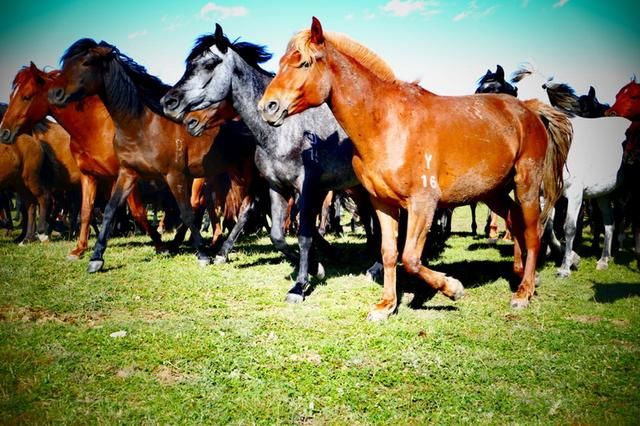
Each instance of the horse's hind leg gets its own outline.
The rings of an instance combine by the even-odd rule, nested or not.
[[[139,189],[135,184],[127,199],[128,204],[132,215],[135,221],[146,234],[151,238],[157,254],[165,251],[165,247],[162,241],[161,237],[156,228],[152,227],[149,222],[147,216],[147,212],[142,201]]]
[[[104,211],[102,227],[98,235],[97,241],[86,272],[95,273],[102,269],[104,263],[103,256],[107,247],[108,239],[113,231],[116,222],[115,217],[118,208],[122,205],[136,183],[137,176],[134,172],[124,168],[121,168],[111,196]]]
[[[573,245],[576,234],[577,224],[579,214],[582,203],[583,192],[582,188],[575,184],[564,190],[567,198],[567,211],[564,225],[565,241],[565,251],[563,261],[560,267],[557,271],[557,276],[567,278],[571,272],[571,268],[577,268],[579,264],[579,256],[573,250]]]
[[[235,244],[238,238],[244,229],[247,223],[255,210],[255,202],[253,194],[245,194],[238,214],[238,218],[234,226],[217,254],[215,258],[215,264],[227,263],[229,253]]]
[[[211,258],[205,253],[203,245],[203,239],[200,232],[200,223],[196,219],[196,214],[193,209],[190,200],[190,192],[193,185],[184,174],[179,172],[171,172],[166,177],[167,183],[178,205],[182,222],[187,225],[191,233],[192,245],[196,250],[196,254],[201,267],[211,263]]]
[[[613,237],[614,225],[614,220],[610,197],[608,196],[598,197],[596,200],[601,213],[602,219],[604,226],[605,234],[603,248],[601,256],[597,263],[596,270],[603,270],[608,268],[608,262],[611,256],[611,249]]]
[[[469,204],[469,205],[471,212],[471,216],[472,220],[471,225],[471,230],[473,235],[476,235],[477,230],[476,211],[477,206],[477,202],[473,202]]]

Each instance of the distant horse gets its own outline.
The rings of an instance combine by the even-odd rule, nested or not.
[[[637,184],[640,183],[640,84],[637,83],[635,78],[617,92],[615,103],[606,111],[606,115],[624,117],[632,121],[631,126],[627,129],[622,159],[624,179],[624,189],[629,192],[630,199],[627,208],[632,219],[632,224],[635,241],[635,251],[638,269],[640,266],[640,186]]]
[[[481,200],[506,220],[515,239],[514,271],[522,280],[511,301],[512,308],[526,308],[534,292],[535,266],[540,243],[541,217],[539,195],[542,185],[546,202],[542,216],[543,220],[562,190],[561,172],[570,141],[571,125],[566,116],[537,101],[521,102],[511,96],[486,94],[454,97],[434,95],[417,85],[398,81],[389,67],[369,49],[341,35],[324,33],[318,20],[313,18],[311,29],[299,32],[292,38],[280,63],[279,72],[267,88],[258,106],[265,120],[275,126],[283,126],[298,113],[326,102],[355,145],[353,163],[356,174],[369,193],[379,219],[382,232],[382,255],[384,266],[384,289],[382,298],[368,315],[370,320],[385,319],[397,309],[396,279],[398,218],[401,207],[408,211],[407,233],[402,258],[404,268],[455,301],[463,296],[464,290],[461,281],[424,267],[420,259],[436,206],[453,206]],[[523,265],[521,246],[526,248],[526,260]],[[507,195],[513,188],[516,202]]]
[[[181,79],[161,100],[166,115],[182,120],[186,111],[202,109],[229,98],[238,113],[256,137],[255,164],[269,183],[271,203],[271,241],[292,262],[298,263],[299,267],[296,282],[288,292],[286,300],[294,303],[303,301],[309,285],[309,274],[324,277],[324,269],[313,257],[312,241],[328,244],[318,233],[315,222],[326,192],[332,189],[341,189],[358,185],[351,163],[353,146],[326,106],[321,106],[297,117],[278,129],[271,128],[261,118],[256,104],[273,76],[258,66],[271,57],[264,47],[245,42],[231,43],[217,24],[215,34],[201,36],[187,59],[186,71]],[[287,217],[288,198],[295,196],[300,212],[300,226],[298,237],[300,257],[288,248],[284,236],[283,225]]]
[[[234,122],[213,129],[198,138],[190,136],[182,125],[167,119],[162,113],[159,100],[169,88],[158,79],[148,74],[144,68],[106,42],[97,43],[90,39],[81,39],[69,47],[62,58],[63,67],[61,73],[49,90],[49,99],[54,104],[60,106],[97,94],[103,102],[114,122],[116,130],[114,145],[121,166],[112,196],[106,208],[103,225],[88,268],[89,273],[102,269],[104,263],[103,256],[113,225],[113,216],[116,209],[130,193],[139,178],[161,179],[167,183],[178,204],[182,221],[189,227],[200,264],[210,264],[210,258],[204,250],[201,233],[189,201],[192,179],[198,177],[211,176],[227,171],[234,178],[250,189],[256,175],[251,166],[255,141],[240,123]],[[221,250],[224,258],[239,235],[251,206],[250,202]]]
[[[556,274],[561,277],[569,277],[572,267],[577,267],[579,256],[573,250],[573,241],[575,237],[577,220],[583,198],[596,200],[601,211],[605,229],[605,238],[602,252],[596,266],[598,270],[606,269],[610,258],[614,224],[611,194],[621,183],[622,142],[625,138],[625,132],[630,123],[626,118],[597,118],[589,119],[576,116],[572,118],[574,133],[563,176],[564,182],[564,196],[568,199],[567,213],[564,226],[566,244],[563,261]],[[581,111],[577,97],[568,85],[559,86],[543,75],[528,63],[514,72],[512,82],[517,83],[521,94],[545,98],[550,94],[554,104],[558,105],[562,110],[569,111],[573,108]]]
[[[27,214],[26,227],[18,238],[25,242],[36,240],[36,235],[42,242],[48,239],[48,228],[47,224],[54,190],[71,191],[78,188],[80,179],[80,172],[71,155],[69,147],[69,135],[56,123],[46,120],[42,120],[34,126],[32,135],[25,135],[16,139],[12,137],[12,144],[0,144],[0,186],[13,188],[21,197]],[[8,104],[0,104],[0,118],[4,119]],[[37,226],[35,222],[36,204],[39,209],[39,217]]]
[[[498,64],[495,73],[488,69],[486,73],[479,79],[477,88],[475,94],[484,93],[503,93],[517,97],[517,88],[506,82],[504,70],[502,66]],[[490,241],[495,241],[498,237],[498,218],[497,214],[489,210],[488,222],[485,231]],[[475,229],[475,213],[476,203],[471,203],[472,213],[472,229]],[[508,229],[502,239],[508,240],[512,239]],[[472,231],[475,235],[475,230]]]
[[[96,96],[88,97],[78,102],[72,102],[67,108],[60,108],[48,103],[47,92],[60,71],[42,72],[32,62],[29,67],[22,68],[15,77],[8,110],[0,126],[0,142],[11,143],[17,134],[30,132],[34,125],[50,114],[70,135],[70,150],[81,173],[80,179],[82,190],[81,223],[77,244],[67,257],[70,261],[79,259],[87,249],[89,227],[93,213],[98,184],[103,183],[110,189],[118,175],[119,165],[113,145],[115,128],[107,110],[101,100]],[[127,199],[132,215],[141,228],[152,238],[157,251],[162,250],[162,241],[157,231],[149,225],[146,211],[141,201],[139,190],[136,184]]]

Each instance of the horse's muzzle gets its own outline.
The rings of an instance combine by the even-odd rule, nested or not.
[[[17,132],[11,130],[7,128],[2,128],[4,129],[0,129],[0,142],[4,143],[5,144],[13,144],[15,141],[15,137]]]
[[[272,126],[277,127],[282,125],[285,119],[288,115],[288,109],[281,109],[279,102],[276,100],[270,100],[270,101],[259,104],[259,108],[262,119]]]

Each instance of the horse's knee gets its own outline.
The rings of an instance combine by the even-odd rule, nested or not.
[[[271,233],[270,235],[270,239],[272,243],[276,248],[277,249],[281,251],[285,249],[287,246],[286,240],[285,240],[283,235],[281,234],[277,234]]]
[[[397,262],[398,252],[396,246],[387,246],[383,245],[381,249],[382,260],[384,267],[395,267]]]
[[[403,255],[402,260],[403,266],[407,273],[415,275],[419,273],[421,265],[421,261],[420,257],[412,254],[410,255]]]

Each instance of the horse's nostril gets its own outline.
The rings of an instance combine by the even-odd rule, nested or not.
[[[277,101],[273,100],[274,101],[270,101],[267,105],[267,112],[272,113],[274,113],[278,111],[279,105]]]
[[[9,141],[11,136],[11,132],[10,130],[5,128],[6,129],[2,129],[0,133],[0,138],[3,142],[7,142]]]
[[[178,100],[174,97],[165,97],[163,101],[164,105],[164,107],[168,109],[169,110],[174,110],[178,105]]]
[[[187,121],[187,127],[188,129],[192,129],[196,128],[199,122],[197,119],[193,118],[192,118]]]

